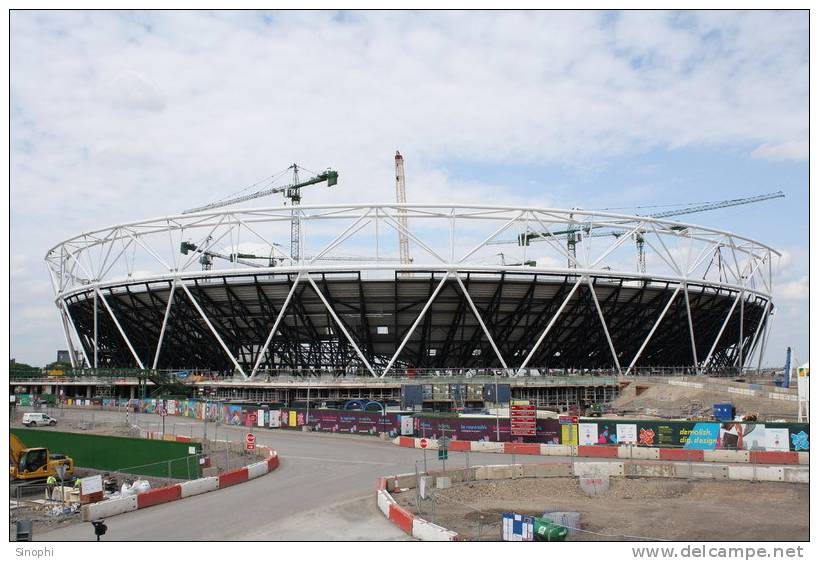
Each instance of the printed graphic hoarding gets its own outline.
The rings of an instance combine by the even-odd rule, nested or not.
[[[569,424],[573,419],[565,415],[561,420],[536,419],[537,436],[515,436],[511,434],[510,419],[497,419],[493,416],[455,417],[397,415],[392,413],[383,416],[378,412],[311,409],[309,424],[319,431],[373,434],[385,432],[393,436],[401,434],[436,438],[444,435],[460,440],[545,443],[549,444],[616,445],[620,443],[635,443],[639,446],[666,447],[709,450],[730,449],[809,452],[809,423],[757,423],[702,421],[689,421],[584,419],[578,424]],[[173,411],[176,415],[239,426],[255,427],[260,426],[298,428],[305,424],[305,410],[282,409],[265,411],[256,404],[231,404],[200,399],[176,400],[164,400],[169,414]],[[127,399],[107,398],[95,401],[78,398],[66,398],[66,405],[124,408],[134,412],[155,413],[163,400],[151,399]],[[405,418],[403,431],[400,416]]]
[[[616,432],[617,442],[620,444],[637,444],[637,425],[634,423],[620,423],[616,425]]]
[[[598,423],[579,423],[578,432],[578,441],[579,445],[593,445],[598,444]]]

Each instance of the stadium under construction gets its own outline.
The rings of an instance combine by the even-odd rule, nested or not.
[[[363,399],[401,402],[403,385],[420,384],[426,405],[444,409],[520,398],[561,411],[575,404],[607,402],[617,393],[619,378],[640,375],[733,375],[761,365],[774,311],[771,298],[776,250],[736,233],[669,220],[670,216],[710,209],[704,206],[650,217],[591,210],[475,205],[424,205],[403,203],[403,161],[396,155],[397,204],[300,205],[299,189],[309,184],[338,181],[334,171],[286,187],[292,206],[232,209],[213,204],[183,214],[111,226],[64,240],[49,251],[46,258],[74,374],[40,383],[48,392],[59,386],[69,395],[115,395],[132,398],[147,386],[187,388],[207,397],[265,402],[323,402]],[[775,195],[710,205],[715,208],[781,196]]]

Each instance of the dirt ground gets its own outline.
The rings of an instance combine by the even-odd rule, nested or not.
[[[725,392],[716,393],[709,390],[699,390],[694,388],[664,384],[655,384],[649,381],[636,381],[625,387],[611,404],[612,410],[631,417],[642,415],[666,417],[686,417],[692,412],[711,416],[713,403],[733,402],[738,414],[758,413],[760,421],[778,419],[795,419],[797,412],[797,405],[795,401],[776,400]],[[635,391],[638,386],[646,389],[638,396]]]
[[[638,541],[642,538],[679,541],[805,541],[809,539],[809,490],[807,484],[731,481],[692,481],[681,479],[640,478],[636,479],[611,477],[609,491],[595,497],[587,496],[580,488],[577,478],[554,478],[483,481],[459,484],[445,490],[435,490],[433,499],[422,500],[420,516],[472,540],[492,541],[501,540],[501,512],[541,516],[547,511],[571,511],[580,513],[580,531],[569,537],[568,541]],[[417,513],[415,491],[394,495],[399,504]]]

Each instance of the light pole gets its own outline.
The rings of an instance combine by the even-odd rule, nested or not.
[[[207,440],[207,433],[208,411],[208,403],[207,398],[204,403],[203,414],[203,442]]]
[[[310,394],[311,372],[309,371],[307,372],[308,382],[307,387],[306,414],[305,419],[304,426],[309,428],[309,423],[310,401]]]
[[[382,433],[385,433],[384,429],[386,413],[386,407],[385,402],[379,403],[380,404],[382,409],[381,422]]]
[[[497,376],[497,370],[494,371],[495,387],[495,396],[496,418],[496,441],[500,442],[499,417],[499,398]]]

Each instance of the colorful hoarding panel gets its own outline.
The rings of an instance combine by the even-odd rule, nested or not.
[[[493,417],[442,418],[426,417],[415,417],[415,435],[430,438],[437,438],[441,436],[446,436],[459,440],[545,443],[554,444],[561,443],[561,426],[557,420],[538,419],[536,425],[536,434],[532,436],[512,436],[509,419],[498,420]]]
[[[809,451],[809,424],[800,424],[798,425],[791,425],[789,428],[790,441],[789,446],[792,451]]]
[[[809,424],[786,423],[766,424],[762,423],[670,421],[636,420],[629,421],[583,420],[578,426],[578,440],[581,445],[602,444],[612,445],[632,443],[642,446],[679,448],[705,450],[725,449],[731,450],[809,451]],[[564,436],[560,443],[568,444]]]
[[[578,424],[572,424],[570,425],[566,424],[560,425],[561,432],[560,441],[559,443],[569,445],[576,446],[578,443]]]
[[[393,436],[400,434],[400,423],[396,415],[382,415],[378,413],[362,412],[319,410],[310,414],[310,424],[317,430],[335,432],[346,432],[356,434],[369,434],[374,435],[385,432]]]
[[[598,424],[593,422],[591,423],[579,423],[578,430],[578,443],[582,446],[600,444],[608,443],[604,440],[601,442],[598,441]]]
[[[636,423],[620,423],[616,425],[615,432],[618,444],[637,444],[637,427]]]
[[[535,436],[511,436],[509,419],[498,420],[494,417],[411,417],[412,427],[401,428],[401,415],[389,414],[383,416],[377,412],[326,410],[310,410],[309,423],[315,430],[364,434],[388,433],[393,436],[411,431],[417,436],[432,438],[446,436],[460,440],[596,445],[635,444],[639,446],[668,447],[709,450],[730,449],[780,451],[809,451],[809,423],[749,423],[735,422],[583,419],[577,424],[560,424],[559,420],[537,419]],[[191,399],[187,400],[165,400],[166,410],[171,414],[241,426],[259,426],[263,423],[271,427],[299,428],[305,424],[306,410],[272,410],[267,413],[257,405],[224,403]],[[83,406],[126,407],[146,413],[156,413],[160,400],[153,399],[131,400],[106,398],[94,404],[91,400],[67,397],[66,404]]]
[[[765,432],[765,449],[769,451],[790,451],[790,445],[789,430],[786,428],[767,428]]]

